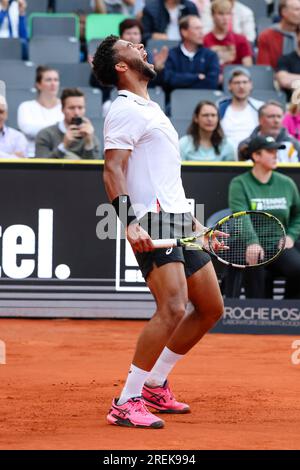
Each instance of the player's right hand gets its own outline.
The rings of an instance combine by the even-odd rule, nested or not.
[[[126,235],[129,242],[134,252],[148,252],[153,250],[154,248],[151,238],[147,232],[137,223],[131,223],[126,229]]]

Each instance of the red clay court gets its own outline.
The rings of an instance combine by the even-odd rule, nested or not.
[[[128,429],[107,425],[105,418],[113,396],[117,396],[126,375],[138,334],[144,325],[143,321],[87,320],[58,320],[0,319],[0,339],[6,343],[7,353],[7,365],[0,365],[0,449],[95,449],[103,450],[132,449],[136,450],[181,449],[299,449],[300,407],[299,399],[300,365],[293,365],[291,361],[293,336],[266,336],[210,334],[177,366],[171,376],[172,387],[178,398],[189,402],[192,411],[190,415],[165,416],[166,428],[161,430]]]

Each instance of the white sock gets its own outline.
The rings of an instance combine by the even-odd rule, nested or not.
[[[141,396],[143,386],[150,372],[141,369],[131,364],[130,369],[126,382],[118,401],[119,406],[123,404],[131,398]]]
[[[147,379],[147,385],[153,387],[158,386],[162,386],[167,378],[169,374],[175,365],[175,364],[184,356],[173,352],[169,349],[165,347],[153,368],[150,373]]]

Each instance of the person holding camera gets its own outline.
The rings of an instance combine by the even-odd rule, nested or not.
[[[62,111],[64,115],[64,120],[54,125],[45,128],[39,132],[36,138],[36,143],[35,158],[50,158],[71,159],[75,160],[82,159],[95,159],[99,158],[99,142],[95,134],[92,123],[85,117],[85,98],[83,92],[76,88],[74,89],[64,89],[61,96],[62,107]]]

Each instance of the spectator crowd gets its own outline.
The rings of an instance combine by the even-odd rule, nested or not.
[[[136,43],[143,42],[148,52],[148,60],[154,64],[158,77],[149,85],[152,90],[160,88],[165,108],[180,136],[180,150],[183,161],[233,161],[241,158],[240,147],[257,135],[271,135],[277,140],[286,144],[286,151],[279,151],[279,161],[286,163],[299,161],[300,119],[298,100],[293,99],[300,76],[300,0],[260,0],[264,5],[265,16],[260,18],[255,8],[255,1],[250,1],[218,0],[83,0],[77,3],[74,13],[78,16],[80,49],[79,62],[91,62],[92,58],[86,31],[90,12],[108,18],[111,13],[120,15],[119,34],[122,39]],[[10,119],[10,97],[1,99],[0,144],[0,156],[8,157],[73,158],[101,158],[102,140],[101,132],[103,120],[115,95],[115,90],[99,84],[90,70],[90,89],[100,88],[99,110],[101,119],[96,121],[89,117],[89,99],[84,95],[89,92],[77,86],[62,87],[59,68],[56,63],[37,63],[35,83],[30,84],[35,90],[34,100],[24,99],[12,113],[17,119]],[[6,59],[2,59],[1,51],[9,39],[20,40],[23,61],[31,60],[32,18],[31,0],[0,0],[0,75]],[[181,127],[177,129],[178,121],[172,117],[172,94],[176,90],[194,90],[190,108],[190,118],[181,119]],[[271,69],[272,79],[269,92],[259,93],[260,85],[257,81],[256,75],[259,64],[267,75]],[[66,97],[83,101],[82,110],[76,108],[70,121],[62,105]],[[48,4],[49,19],[59,10],[59,0],[50,0]],[[88,145],[86,134],[87,129],[92,135]],[[265,28],[260,26],[261,20],[267,21]],[[54,141],[47,139],[45,144],[45,135],[53,137]],[[204,99],[205,91],[209,91],[208,99]],[[52,126],[56,126],[55,139]],[[88,151],[94,141],[93,151]]]

